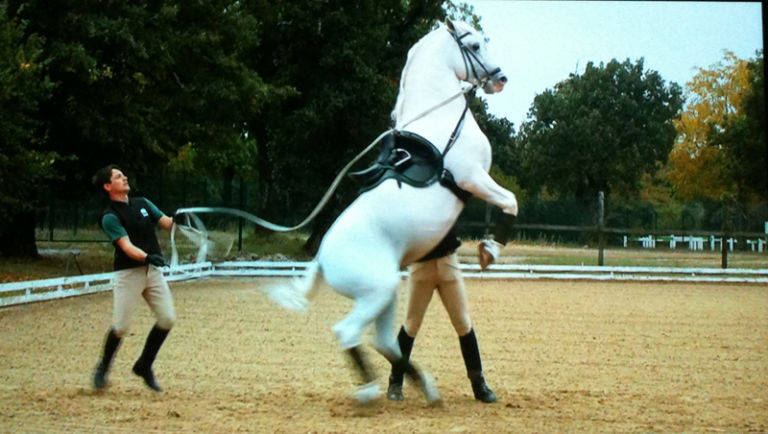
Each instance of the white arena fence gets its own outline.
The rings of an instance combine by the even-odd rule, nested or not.
[[[473,279],[533,279],[674,282],[738,283],[762,284],[768,283],[768,269],[682,268],[661,267],[534,265],[506,264],[493,264],[483,272],[477,264],[459,264],[465,278]],[[112,290],[115,272],[106,273],[0,284],[0,307],[88,294]],[[168,281],[181,281],[211,278],[254,277],[297,277],[303,275],[308,263],[300,261],[231,261],[218,263],[205,262],[181,265],[171,268],[166,267],[164,273]],[[401,277],[407,277],[405,270]]]

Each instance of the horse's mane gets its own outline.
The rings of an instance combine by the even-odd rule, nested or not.
[[[424,40],[436,30],[445,26],[444,24],[438,22],[436,26],[431,30],[409,49],[406,62],[401,74],[399,85],[399,90],[394,109],[391,113],[391,119],[396,126],[398,120],[402,114],[402,108],[404,101],[404,96],[405,80],[416,53],[423,44]]]

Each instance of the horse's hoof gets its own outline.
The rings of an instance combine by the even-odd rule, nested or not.
[[[356,400],[359,404],[364,405],[368,405],[379,398],[381,395],[381,391],[377,380],[372,381],[372,382],[359,386],[357,390],[351,394],[352,398]]]
[[[427,403],[428,407],[441,407],[443,404],[443,402],[435,381],[430,375],[426,373],[422,373],[420,378],[422,391],[424,393]]]

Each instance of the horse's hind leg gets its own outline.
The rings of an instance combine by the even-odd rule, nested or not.
[[[393,371],[402,372],[418,387],[422,390],[429,405],[440,405],[442,402],[441,397],[434,381],[429,375],[421,371],[407,359],[403,358],[400,349],[393,331],[393,323],[396,311],[396,298],[393,297],[391,302],[380,314],[376,319],[376,325],[377,339],[376,348],[393,365]]]
[[[333,326],[333,330],[336,335],[343,350],[347,350],[360,345],[364,328],[377,319],[384,310],[388,308],[395,296],[395,292],[391,290],[379,290],[377,291],[369,291],[355,297],[355,301],[352,311],[343,319]]]
[[[351,359],[354,366],[358,371],[361,377],[363,383],[352,395],[360,404],[367,404],[378,398],[380,394],[379,386],[374,371],[367,362],[361,347],[359,345],[346,350],[347,355]]]
[[[395,290],[394,295],[386,306],[375,319],[376,336],[375,340],[375,344],[378,351],[383,354],[390,354],[396,359],[401,358],[401,352],[394,333],[394,323],[396,314],[397,300],[397,294]]]
[[[390,290],[371,290],[357,296],[352,311],[342,320],[332,327],[342,348],[351,360],[354,367],[360,376],[362,384],[352,396],[359,402],[365,405],[380,396],[379,386],[376,374],[366,360],[361,345],[361,339],[364,328],[380,316],[383,310],[387,309],[394,297],[395,292]]]
[[[404,373],[415,385],[421,389],[429,405],[440,405],[442,401],[439,392],[433,379],[427,374],[422,372],[408,360],[403,358],[398,344],[397,343],[393,328],[397,303],[396,290],[394,290],[388,302],[378,314],[375,318],[376,336],[376,348],[393,366],[393,370],[399,370]]]

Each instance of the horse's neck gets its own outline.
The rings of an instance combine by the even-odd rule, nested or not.
[[[433,38],[421,41],[404,69],[400,91],[395,108],[396,128],[400,130],[424,112],[443,103],[461,91],[461,83],[447,61],[438,57],[443,56],[448,56],[445,45],[445,38]],[[435,117],[440,116],[446,118],[443,122],[447,122],[449,117],[455,116],[457,122],[464,105],[464,98],[460,97],[449,102],[446,106],[436,109],[419,121],[428,120],[435,123]],[[408,127],[423,123],[418,121]],[[440,127],[445,129],[445,124]]]

